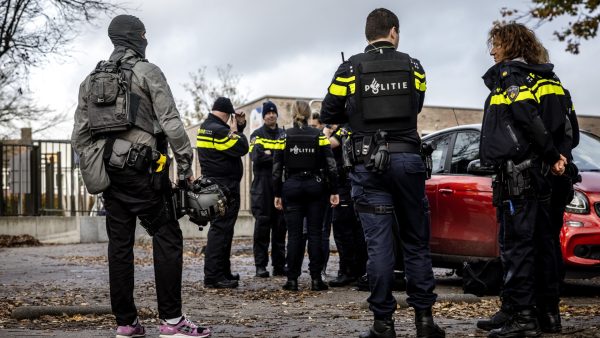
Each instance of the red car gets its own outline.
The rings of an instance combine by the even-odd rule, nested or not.
[[[478,160],[479,152],[480,125],[466,125],[442,130],[423,137],[423,142],[434,145],[432,178],[426,182],[426,192],[429,199],[431,214],[431,251],[434,266],[454,268],[460,268],[465,261],[473,261],[492,258],[499,256],[499,247],[497,238],[499,225],[496,220],[496,211],[492,204],[491,174],[483,170],[479,171],[467,170],[470,162]],[[582,181],[575,186],[575,197],[567,207],[561,234],[561,244],[565,263],[569,272],[584,272],[588,275],[600,275],[600,138],[587,132],[582,132],[579,146],[573,151],[574,161],[581,173]]]

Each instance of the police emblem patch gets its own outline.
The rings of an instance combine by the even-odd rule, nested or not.
[[[514,85],[509,87],[508,87],[506,91],[507,93],[507,97],[513,102],[516,100],[519,94],[519,87]]]

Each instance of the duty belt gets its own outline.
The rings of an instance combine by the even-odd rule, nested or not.
[[[393,142],[389,142],[387,143],[388,151],[391,153],[414,153],[419,154],[420,152],[420,147],[416,145],[408,143]]]

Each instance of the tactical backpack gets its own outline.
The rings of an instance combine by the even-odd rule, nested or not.
[[[132,69],[135,64],[107,61],[100,61],[94,70],[90,75],[90,88],[88,94],[88,109],[89,123],[92,136],[108,133],[128,130],[135,125],[137,110],[139,105],[140,97],[131,92],[131,80],[133,73]]]

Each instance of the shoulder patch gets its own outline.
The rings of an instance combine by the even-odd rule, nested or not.
[[[519,86],[514,85],[512,86],[511,86],[506,89],[507,97],[513,102],[515,101],[519,94]]]

